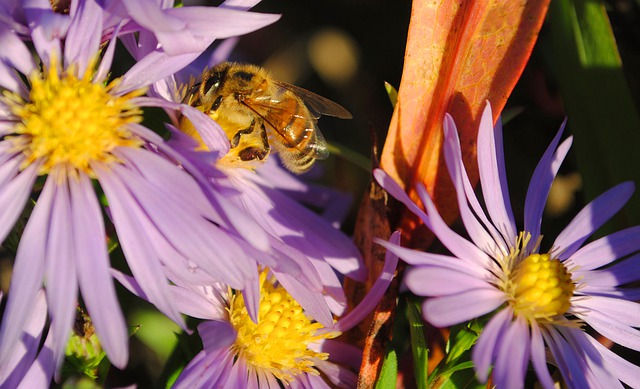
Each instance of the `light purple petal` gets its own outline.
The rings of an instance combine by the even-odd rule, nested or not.
[[[524,386],[524,378],[529,361],[530,348],[529,327],[527,321],[522,317],[518,316],[508,327],[499,340],[499,349],[496,350],[495,364],[493,372],[493,381],[496,387],[501,388],[519,388]]]
[[[225,61],[229,59],[234,48],[236,47],[240,37],[232,37],[220,41],[212,53],[208,62],[205,67],[212,67],[217,64]]]
[[[177,17],[172,16],[158,6],[157,1],[151,0],[140,0],[133,2],[122,2],[125,8],[130,17],[147,30],[151,30],[155,32],[177,32],[186,27],[186,23],[181,20]]]
[[[14,350],[6,364],[0,366],[0,387],[17,387],[18,381],[24,376],[36,357],[42,336],[47,317],[47,313],[46,298],[43,290],[40,290],[36,296],[36,298],[32,305],[32,310],[23,330],[19,343]],[[3,293],[0,293],[1,298]]]
[[[427,213],[430,215],[431,227],[429,227],[448,250],[457,257],[470,265],[472,264],[479,265],[489,270],[496,269],[496,264],[488,255],[473,244],[453,231],[441,217],[436,208],[432,200],[424,186],[418,184],[417,188],[418,195],[427,209]]]
[[[225,155],[229,150],[230,145],[229,140],[223,129],[207,115],[195,108],[182,104],[180,106],[180,111],[194,126],[198,132],[198,133],[209,150],[220,153],[220,155]]]
[[[9,66],[14,68],[24,75],[29,75],[36,66],[33,56],[23,41],[13,32],[0,24],[0,46],[3,50],[0,50],[0,60]]]
[[[196,59],[200,53],[188,53],[172,56],[160,51],[153,51],[139,60],[125,73],[121,79],[121,83],[112,92],[119,95],[127,93],[134,90],[148,86],[159,80],[169,76],[183,68]]]
[[[224,169],[228,174],[230,186],[240,189],[238,196],[232,196],[239,207],[249,212],[255,221],[271,234],[314,260],[314,263],[323,262],[328,263],[339,272],[353,279],[362,280],[366,277],[366,271],[359,252],[352,240],[320,216],[306,208],[279,189],[259,176],[243,169]],[[309,191],[308,187],[302,186],[299,191]]]
[[[43,388],[50,387],[53,375],[56,371],[53,358],[53,353],[52,340],[53,334],[50,332],[47,336],[37,358],[31,366],[27,373],[20,383],[19,388]]]
[[[261,288],[259,275],[245,283],[245,287],[242,293],[247,311],[250,318],[254,323],[258,323],[259,319],[259,312],[260,302],[261,298],[260,293]]]
[[[383,170],[381,169],[375,169],[372,174],[376,180],[389,194],[402,203],[412,212],[422,220],[428,228],[432,229],[430,220],[426,213],[414,203],[396,181]]]
[[[617,388],[624,389],[618,378],[611,374],[601,354],[592,344],[589,340],[590,336],[582,331],[578,331],[574,329],[564,329],[560,328],[560,331],[567,340],[574,350],[579,350],[583,360],[586,379],[590,382],[590,387]]]
[[[163,273],[161,264],[146,231],[149,227],[142,224],[148,222],[147,217],[138,207],[135,200],[116,176],[113,171],[106,170],[101,166],[92,166],[109,202],[110,210],[119,239],[128,264],[135,278],[151,303],[171,319],[183,327],[186,327],[182,318],[175,307],[172,297],[168,288],[168,283]]]
[[[188,187],[196,185],[195,181],[189,185],[178,187],[178,182],[164,179],[150,179],[149,173],[161,171],[163,167],[168,172],[172,170],[188,184],[190,177],[173,165],[157,155],[141,149],[119,148],[113,152],[130,166],[147,169],[141,172],[146,179],[140,180],[140,174],[120,165],[111,166],[112,172],[120,177],[127,190],[143,207],[149,221],[172,245],[189,260],[202,267],[214,277],[220,277],[219,281],[225,282],[235,289],[240,290],[244,288],[245,280],[252,278],[257,268],[255,260],[246,254],[238,242],[227,232],[219,228],[201,215],[210,209],[207,202],[205,206],[198,206],[201,202],[193,203],[184,199],[196,198],[197,192],[187,192]]]
[[[5,190],[8,185],[11,185],[11,181],[14,180],[21,170],[21,166],[25,159],[15,155],[10,155],[3,153],[7,150],[2,150],[0,153],[0,190]],[[2,142],[1,146],[6,146],[10,142]]]
[[[174,299],[181,312],[189,316],[200,319],[211,320],[224,320],[226,315],[225,306],[205,298],[202,294],[186,288],[171,286],[172,293],[174,294]],[[201,289],[205,287],[197,287]]]
[[[304,283],[305,287],[310,291],[318,292],[322,292],[324,288],[324,283],[318,271],[311,261],[299,250],[284,243],[274,236],[270,236],[270,243],[272,250],[270,254],[275,260],[273,264],[267,265],[275,272],[295,278]]]
[[[221,39],[245,34],[261,28],[273,23],[279,19],[280,15],[256,13],[223,8],[205,7],[181,7],[164,10],[167,17],[173,17],[185,22],[186,26],[178,31],[154,31],[163,50],[171,55],[177,55],[192,51],[202,52],[216,39]]]
[[[231,388],[237,388],[258,389],[264,387],[268,389],[268,386],[259,386],[257,382],[258,378],[255,369],[252,365],[248,365],[244,358],[238,358],[231,369],[225,384],[226,385]]]
[[[149,301],[148,297],[147,297],[142,288],[139,284],[134,277],[129,276],[117,270],[112,268],[110,269],[110,273],[114,279],[115,279],[130,292],[136,296],[145,300]]]
[[[617,286],[626,284],[640,279],[640,253],[629,257],[624,260],[606,268],[599,270],[593,270],[581,272],[578,270],[572,271],[572,278],[580,280],[581,286],[579,293],[583,294],[587,294],[591,291],[613,290]]]
[[[472,350],[472,358],[477,376],[480,382],[484,383],[488,380],[489,370],[493,363],[494,353],[499,342],[505,334],[511,324],[513,317],[513,312],[509,309],[503,309],[496,314],[485,326],[476,344]]]
[[[23,11],[20,0],[6,0],[0,3],[0,23],[4,24],[12,30],[21,35],[26,36],[29,34],[29,28],[26,26]]]
[[[329,359],[334,362],[349,366],[356,370],[361,366],[362,354],[362,349],[354,345],[345,343],[332,339],[326,339],[318,343],[309,344],[309,349],[319,352],[324,352],[330,355]]]
[[[34,182],[37,176],[39,165],[33,164],[20,173],[8,183],[0,187],[0,240],[4,240],[15,224],[18,218],[21,214],[32,190]]]
[[[311,292],[306,285],[295,277],[273,271],[278,281],[297,302],[302,306],[305,311],[305,313],[326,327],[333,326],[333,317],[328,305],[324,298],[323,294],[318,292]]]
[[[237,335],[236,331],[228,321],[218,321],[213,320],[209,321],[205,321],[198,325],[198,333],[203,342],[204,350],[209,353],[215,350],[229,347],[235,342]]]
[[[121,369],[125,368],[128,358],[128,335],[125,321],[118,302],[114,286],[109,271],[110,264],[104,239],[106,234],[98,201],[90,180],[84,173],[79,173],[78,182],[70,181],[72,201],[74,209],[72,213],[76,246],[78,279],[82,296],[102,346],[112,364]]]
[[[204,7],[195,6],[191,7],[187,7],[171,8],[164,11],[168,15],[173,16],[185,21],[189,29],[197,35],[212,37],[216,39],[221,39],[245,34],[259,29],[273,23],[279,19],[280,15],[235,10],[228,7]]]
[[[640,352],[640,331],[626,324],[626,322],[631,322],[638,326],[638,310],[635,306],[633,311],[629,313],[631,317],[622,321],[616,321],[621,319],[619,313],[612,310],[605,312],[601,312],[597,310],[593,310],[585,314],[579,311],[573,312],[576,316],[584,321],[600,334],[621,345]],[[615,307],[628,306],[632,304],[638,305],[638,304],[620,300]],[[626,304],[621,304],[623,302]]]
[[[569,150],[572,140],[571,136],[556,149],[564,129],[566,120],[561,126],[558,132],[548,147],[533,173],[527,192],[525,200],[524,223],[524,231],[531,234],[530,246],[535,245],[540,235],[540,230],[543,211],[551,185],[561,164]]]
[[[472,276],[478,279],[490,279],[493,277],[491,273],[481,266],[474,264],[463,263],[459,258],[415,250],[392,244],[388,242],[375,238],[374,242],[381,245],[387,249],[393,252],[400,258],[407,263],[417,267],[426,266],[435,266],[448,269]]]
[[[24,230],[14,264],[8,297],[2,320],[0,331],[0,365],[4,365],[9,357],[20,338],[20,334],[30,313],[33,302],[42,285],[45,269],[45,243],[42,230],[48,226],[51,212],[53,191],[50,185],[42,192]],[[34,173],[34,171],[28,172],[21,173],[26,176]]]
[[[233,354],[227,349],[222,349],[212,352],[207,352],[203,351],[197,354],[184,369],[174,384],[172,388],[181,389],[204,388],[208,387],[213,388],[217,386],[224,387],[233,365]]]
[[[479,218],[483,220],[490,232],[480,223],[469,207],[468,197],[472,196],[476,203],[475,194],[467,192],[465,184],[468,180],[463,163],[457,131],[455,125],[451,116],[447,114],[444,121],[444,128],[445,138],[443,144],[445,151],[445,158],[449,173],[456,189],[459,211],[467,232],[475,245],[489,255],[507,255],[509,250],[502,237],[488,221],[484,215],[484,211],[480,209]],[[512,238],[509,241],[516,239]]]
[[[76,270],[76,263],[87,258],[78,259],[74,244],[75,238],[72,223],[73,218],[67,177],[62,168],[51,172],[45,184],[43,191],[49,190],[53,192],[52,207],[49,222],[41,227],[40,239],[46,240],[45,255],[45,272],[47,300],[51,319],[52,345],[55,367],[59,368],[63,361],[65,347],[76,315],[76,307],[78,288]]]
[[[338,386],[336,387],[351,388],[356,387],[358,379],[358,375],[348,369],[328,361],[316,360],[315,365],[333,385]],[[319,381],[315,379],[322,380],[322,377],[309,374],[304,375],[314,382],[310,388],[322,387],[319,385],[324,384],[326,388],[331,388],[324,382]]]
[[[307,374],[303,374],[296,377],[298,382],[299,382],[299,386],[296,387],[292,385],[292,389],[330,389],[334,387],[329,385],[322,377],[318,375]],[[355,381],[357,384],[357,376],[352,373],[354,377],[345,376],[348,381],[340,383],[337,387],[348,388],[356,386],[345,384],[348,382]],[[326,377],[331,381],[338,379],[334,372],[332,378]],[[326,362],[324,362],[325,366],[330,364]],[[292,384],[297,383],[295,380]]]
[[[398,261],[398,257],[391,251],[387,251],[385,255],[385,262],[382,271],[369,291],[362,301],[350,312],[341,319],[335,327],[340,331],[345,332],[354,327],[366,317],[378,304],[386,292],[394,277]],[[401,239],[401,234],[398,232],[394,232],[389,239],[390,243],[395,244],[399,244]]]
[[[451,269],[446,267],[432,266],[420,266],[411,268],[405,273],[404,282],[414,294],[421,296],[446,296],[475,290],[494,289],[496,288],[484,280],[471,275],[466,274],[455,269]],[[460,266],[465,266],[461,263]]]
[[[85,73],[90,62],[95,56],[98,53],[102,30],[97,26],[102,26],[102,8],[93,0],[86,0],[75,3],[79,6],[77,12],[71,21],[64,46],[64,54],[67,66],[74,64],[78,66],[77,71],[79,76]]]
[[[600,354],[606,363],[608,370],[623,382],[631,387],[637,387],[638,383],[638,377],[640,377],[640,367],[622,358],[591,337],[586,335],[586,338],[595,348]]]
[[[251,216],[237,208],[220,193],[213,189],[207,184],[208,180],[198,168],[180,154],[173,150],[160,140],[155,145],[160,151],[177,160],[182,165],[182,169],[164,167],[168,162],[156,161],[156,157],[148,156],[144,160],[136,161],[138,165],[146,170],[146,175],[151,175],[161,182],[171,181],[180,183],[184,191],[189,193],[188,197],[202,212],[206,209],[211,212],[204,215],[222,227],[234,229],[243,238],[255,248],[264,251],[268,250],[269,243],[267,234],[255,221]],[[136,126],[134,132],[142,134],[143,138],[148,139],[150,131],[141,126]],[[210,200],[198,195],[202,190],[206,190]],[[221,171],[215,170],[217,174],[221,175]],[[187,171],[190,175],[185,175],[183,171]],[[202,183],[202,187],[198,188],[198,183]],[[171,178],[165,177],[170,172]],[[207,165],[208,170],[213,168]]]
[[[273,248],[273,240],[264,229],[264,224],[259,223],[254,217],[255,213],[248,212],[235,204],[224,194],[214,190],[211,191],[211,198],[223,209],[225,220],[237,231],[240,236],[257,249],[263,251],[267,251]]]
[[[177,111],[190,120],[205,144],[210,151],[218,153],[222,155],[226,154],[229,150],[229,139],[219,124],[201,111],[193,107],[184,104],[168,101],[163,99],[146,97],[139,97],[132,100],[137,105],[151,107],[160,107],[164,109]]]
[[[633,194],[635,187],[632,182],[625,182],[614,187],[605,192],[582,209],[557,237],[552,248],[559,250],[560,254],[560,259],[564,259],[568,258],[577,251],[587,238],[591,235],[622,208]]]
[[[14,71],[14,69],[7,66],[4,62],[0,61],[0,87],[16,93],[24,98],[28,95],[26,88],[23,81],[18,73]],[[5,104],[0,102],[0,112],[5,118],[12,116]],[[3,125],[2,132],[12,131],[13,123],[6,123],[6,122],[1,124]],[[10,127],[7,129],[3,128],[5,127]]]
[[[247,10],[258,4],[262,0],[226,0],[219,6],[223,8],[228,8],[240,10]]]
[[[114,33],[107,46],[106,50],[105,50],[95,75],[94,78],[94,82],[104,82],[110,71],[112,66],[113,60],[117,39],[118,34],[122,25],[118,25],[115,29]]]
[[[570,382],[571,387],[578,388],[586,388],[590,387],[586,377],[584,357],[580,351],[575,349],[569,345],[566,339],[559,334],[558,329],[552,326],[547,326],[545,331],[541,332],[553,356],[555,363],[560,369],[564,378]]]
[[[502,129],[500,121],[494,128],[492,112],[488,101],[481,117],[478,134],[477,149],[478,166],[483,197],[494,226],[499,230],[503,238],[511,247],[515,247],[517,235],[517,231],[511,205],[506,176],[502,136]]]
[[[640,249],[640,226],[636,226],[613,233],[588,244],[583,247],[570,257],[569,259],[573,264],[578,266],[577,272],[583,272],[588,270],[595,269],[610,263],[616,259],[621,258]]]
[[[583,299],[578,299],[579,303],[575,310],[580,312],[584,309],[591,312],[583,314],[586,317],[591,315],[593,311],[597,311],[609,317],[609,320],[633,327],[640,327],[640,304],[634,302],[613,298],[594,296],[590,296],[589,298]]]
[[[553,379],[550,374],[547,366],[546,353],[544,342],[539,325],[533,324],[531,327],[531,359],[539,381],[542,387],[546,389],[554,388],[555,384]]]
[[[52,56],[54,56],[60,60],[62,59],[61,50],[61,39],[66,36],[71,19],[69,15],[53,12],[50,2],[43,0],[27,0],[23,5],[23,10],[31,31],[31,37],[38,55],[43,61],[43,63],[49,64]]]
[[[481,290],[474,290],[467,292],[447,296],[428,299],[423,303],[423,315],[426,320],[438,327],[446,327],[479,317],[494,310],[500,306],[505,300],[505,293],[494,288],[488,288]]]
[[[251,197],[247,196],[243,197],[245,208],[250,208],[252,216],[266,229],[273,230],[281,240],[304,253],[309,257],[329,264],[340,273],[355,280],[364,280],[366,276],[366,271],[359,252],[352,240],[321,217],[302,206],[278,190],[262,187],[250,188],[245,181],[244,187],[245,192],[254,189]],[[266,218],[265,214],[269,201],[272,205]],[[257,207],[261,202],[264,207]]]

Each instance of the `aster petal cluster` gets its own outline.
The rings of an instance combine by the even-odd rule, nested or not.
[[[394,276],[398,258],[391,252],[387,252],[383,269],[367,295],[356,307],[327,326],[321,323],[295,299],[279,281],[281,274],[275,274],[268,269],[262,270],[258,284],[259,298],[258,311],[253,320],[247,300],[252,295],[235,290],[223,284],[198,285],[177,282],[171,289],[184,314],[202,320],[198,326],[198,332],[203,344],[203,350],[194,357],[184,369],[172,387],[179,388],[207,388],[216,387],[267,388],[292,387],[313,389],[334,387],[345,388],[355,387],[358,378],[355,374],[361,363],[362,352],[359,348],[336,339],[340,334],[352,328],[366,317],[378,303],[385,293]],[[135,279],[114,270],[114,276],[133,293],[143,298],[147,298]],[[399,244],[400,236],[398,232],[390,237],[390,242]]]
[[[241,291],[258,277],[257,264],[278,267],[271,256],[262,254],[268,250],[267,235],[231,205],[223,207],[211,199],[201,176],[156,134],[141,124],[142,107],[155,106],[186,110],[211,127],[213,121],[203,114],[160,99],[142,96],[150,84],[185,66],[185,57],[194,58],[202,53],[206,42],[255,29],[276,20],[277,16],[258,16],[255,23],[241,28],[210,28],[198,36],[199,44],[187,52],[173,57],[158,45],[138,58],[148,65],[159,58],[165,66],[129,69],[121,78],[109,79],[116,41],[133,32],[144,33],[143,12],[149,12],[152,3],[146,1],[144,10],[132,9],[126,16],[119,13],[122,3],[81,0],[53,4],[69,6],[58,10],[50,1],[17,3],[3,9],[0,31],[4,54],[0,54],[0,85],[5,91],[0,106],[0,241],[7,237],[28,203],[33,205],[19,243],[0,329],[0,376],[7,378],[15,367],[14,359],[36,300],[44,294],[48,319],[49,336],[38,352],[52,359],[49,376],[60,367],[76,311],[79,292],[110,362],[123,369],[128,360],[128,333],[111,277],[106,228],[113,225],[128,266],[150,302],[169,317],[186,328],[170,290],[168,273],[204,282],[223,282]],[[185,23],[185,34],[199,26],[193,11],[179,11],[177,16],[161,8],[153,8],[157,14],[168,13]],[[245,19],[245,12],[222,12],[230,25]],[[103,193],[108,207],[102,208],[99,198]]]
[[[562,127],[550,144],[534,172],[526,195],[523,229],[518,230],[510,203],[505,171],[501,124],[493,126],[491,109],[488,104],[481,119],[478,136],[478,163],[484,208],[473,190],[463,164],[457,132],[453,119],[447,115],[444,122],[444,150],[447,166],[456,190],[460,213],[468,238],[457,234],[443,221],[426,189],[420,185],[417,190],[426,212],[408,198],[398,184],[381,170],[375,172],[376,179],[392,195],[403,203],[431,229],[450,254],[436,254],[416,251],[383,241],[378,242],[411,265],[403,281],[414,294],[427,297],[422,305],[424,318],[438,327],[445,327],[488,315],[489,319],[472,351],[472,356],[477,378],[485,383],[491,374],[493,384],[500,388],[522,388],[528,366],[532,366],[541,385],[552,389],[555,384],[549,369],[549,363],[559,369],[565,382],[572,388],[599,387],[622,387],[622,383],[636,388],[640,374],[640,368],[620,357],[598,342],[586,329],[587,325],[601,335],[622,346],[640,351],[640,305],[634,301],[638,299],[638,290],[628,285],[639,280],[640,228],[631,227],[585,244],[591,235],[624,206],[634,191],[634,185],[628,182],[617,185],[585,206],[555,239],[548,252],[540,252],[543,209],[553,180],[571,145],[571,136],[561,143]]]
[[[331,325],[333,314],[341,315],[346,307],[346,297],[341,286],[340,275],[361,281],[367,276],[358,250],[350,238],[337,228],[350,202],[338,192],[306,183],[281,167],[270,157],[264,164],[253,170],[219,162],[229,152],[230,140],[220,127],[208,127],[198,124],[199,118],[187,109],[176,115],[177,111],[167,112],[172,117],[172,124],[167,126],[172,134],[169,144],[207,177],[209,194],[217,199],[223,197],[230,206],[250,216],[257,226],[267,234],[272,253],[277,259],[279,267],[270,267],[287,290],[312,316],[325,325]],[[195,80],[201,77],[202,70],[224,60],[234,42],[222,42],[207,63],[195,70],[189,67],[153,84],[150,93],[175,104],[185,100],[185,94]],[[198,140],[184,134],[180,126],[185,116],[197,130]],[[292,272],[282,268],[286,263],[295,264],[302,272]],[[309,209],[305,205],[321,209],[322,216]],[[307,278],[301,283],[299,273]]]

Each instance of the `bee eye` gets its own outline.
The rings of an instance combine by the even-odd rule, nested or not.
[[[207,94],[211,89],[216,89],[220,86],[222,77],[221,73],[217,72],[211,75],[206,81],[204,90],[205,90]]]

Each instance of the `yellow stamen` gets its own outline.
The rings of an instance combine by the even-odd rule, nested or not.
[[[306,373],[318,375],[318,371],[314,368],[314,360],[325,360],[329,357],[327,353],[321,353],[308,349],[309,343],[337,336],[336,333],[317,334],[323,326],[317,322],[313,322],[305,315],[301,306],[280,286],[274,286],[273,282],[267,279],[266,271],[260,274],[261,290],[261,299],[259,308],[258,323],[254,323],[249,316],[242,295],[238,294],[233,295],[230,305],[230,320],[237,332],[237,337],[233,347],[238,356],[256,368],[268,371],[285,384],[291,382],[296,375]]]
[[[24,153],[26,157],[23,168],[37,161],[41,162],[40,174],[47,174],[56,166],[65,165],[85,172],[91,176],[95,176],[90,167],[91,162],[112,162],[118,159],[110,152],[117,147],[141,147],[142,141],[134,137],[126,128],[127,124],[140,122],[142,118],[140,109],[129,102],[132,98],[144,94],[145,90],[137,90],[122,96],[115,96],[110,93],[120,81],[116,80],[107,85],[93,83],[92,79],[95,69],[95,61],[87,69],[82,78],[76,77],[76,69],[73,65],[64,71],[59,72],[57,61],[52,60],[50,67],[44,72],[34,72],[29,77],[31,88],[27,102],[16,94],[5,92],[4,99],[19,120],[14,129],[14,134],[11,138],[16,149]]]
[[[530,320],[541,320],[552,321],[554,316],[561,315],[567,312],[571,305],[570,301],[575,289],[575,285],[572,280],[571,274],[560,260],[553,258],[548,254],[531,254],[518,264],[511,276],[510,291],[512,298],[511,304],[516,314],[523,315]]]

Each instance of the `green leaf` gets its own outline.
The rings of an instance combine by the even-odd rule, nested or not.
[[[180,328],[172,321],[158,311],[137,311],[132,317],[130,321],[138,324],[138,328],[133,335],[138,339],[156,354],[161,361],[166,361],[177,343],[177,338],[176,334],[181,332]]]
[[[396,104],[397,104],[398,94],[397,89],[394,87],[389,83],[385,81],[386,82],[384,82],[387,93],[393,107],[395,108]]]
[[[157,387],[171,388],[184,368],[202,349],[202,343],[199,335],[195,332],[189,335],[183,332],[177,336],[178,340],[176,347],[174,349],[164,365],[163,370],[158,381]],[[188,325],[191,329],[197,326],[195,320],[191,320],[190,324],[188,320]]]
[[[419,310],[415,302],[408,301],[408,315],[411,341],[411,345],[413,357],[414,374],[415,376],[417,389],[427,389],[428,361],[428,348],[424,336],[424,323]]]
[[[477,381],[473,367],[473,363],[469,361],[456,366],[456,370],[451,372],[452,373],[447,380],[443,382],[439,387],[439,389],[479,389],[486,388],[486,384],[483,384]]]
[[[451,328],[450,336],[448,344],[448,354],[446,360],[446,365],[449,366],[455,365],[465,352],[469,350],[475,343],[479,335],[480,334],[474,320],[470,323],[457,325]]]
[[[471,348],[476,343],[483,326],[484,320],[472,320],[471,322],[451,327],[449,340],[446,349],[447,356],[429,377],[429,386],[435,388],[458,388],[483,387],[476,379],[471,358]]]
[[[624,74],[622,64],[603,1],[597,0],[589,1],[579,0],[557,0],[550,3],[549,16],[553,46],[553,61],[567,114],[569,130],[575,135],[574,150],[579,169],[583,176],[584,188],[587,200],[591,200],[614,185],[627,180],[640,181],[639,159],[637,149],[640,144],[640,119]],[[621,214],[609,228],[616,229],[640,222],[640,202],[632,201],[626,205]]]
[[[395,389],[397,380],[398,368],[397,357],[395,349],[390,349],[387,353],[381,369],[379,378],[376,384],[376,389]]]

